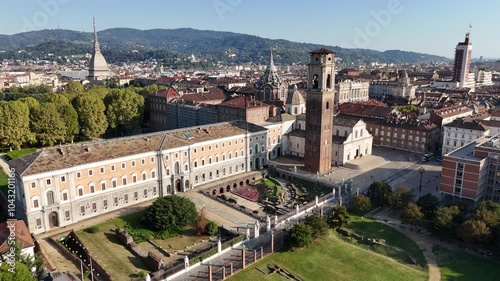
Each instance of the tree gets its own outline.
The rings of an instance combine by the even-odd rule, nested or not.
[[[71,142],[75,139],[74,138],[79,132],[78,115],[76,111],[71,104],[67,103],[69,104],[62,104],[58,106],[58,110],[60,114],[61,118],[65,124],[66,129],[65,132],[65,139],[67,142]]]
[[[296,223],[289,232],[289,234],[288,238],[290,246],[294,248],[299,248],[307,246],[312,243],[313,237],[313,230],[310,226],[303,223]]]
[[[106,113],[109,124],[111,128],[121,127],[126,128],[135,128],[141,124],[144,104],[144,98],[130,89],[123,89],[121,90],[112,90],[110,94],[108,94],[105,100],[106,106],[107,106]]]
[[[469,242],[473,242],[488,243],[492,237],[492,232],[490,228],[482,221],[473,219],[469,219],[459,226],[457,232],[458,237],[459,237],[465,241]]]
[[[80,82],[76,81],[69,81],[64,87],[64,91],[65,93],[76,94],[83,93],[84,91],[84,87]]]
[[[193,224],[198,215],[195,205],[193,202],[186,198],[175,195],[170,195],[172,196],[158,198],[147,210],[145,215],[142,219],[142,223],[151,229],[157,231],[167,230],[172,232],[180,230],[186,226]]]
[[[61,94],[49,94],[47,98],[47,102],[53,103],[57,105],[58,106],[64,104],[69,104],[69,99],[65,96]]]
[[[417,204],[413,203],[409,203],[404,209],[400,216],[400,218],[403,224],[410,224],[411,229],[411,231],[413,226],[419,224],[425,215],[421,212],[420,208]]]
[[[205,235],[212,236],[217,235],[219,231],[219,227],[215,222],[208,220],[205,226]]]
[[[410,188],[406,186],[398,186],[388,197],[388,203],[390,207],[394,210],[401,210],[409,204],[412,200],[413,196],[412,192]]]
[[[64,142],[66,134],[66,125],[64,121],[63,121],[56,105],[52,103],[45,103],[37,109],[34,113],[34,119],[32,123],[33,129],[33,133],[35,134],[37,142],[42,145],[46,146],[50,146],[60,142]]]
[[[203,235],[206,231],[206,212],[204,206],[200,211],[199,215],[198,216],[195,221],[195,231],[197,236],[199,236]]]
[[[496,203],[492,201],[484,201],[479,204],[479,205],[476,210],[474,215],[475,219],[485,222],[488,227],[493,228],[500,224],[500,204]]]
[[[22,263],[18,261],[15,261],[15,269],[14,273],[13,273],[9,271],[10,267],[9,263],[3,262],[0,268],[0,281],[10,281],[14,280],[19,281],[35,281],[36,279],[32,274],[27,266]]]
[[[313,215],[307,216],[304,223],[312,228],[312,237],[315,239],[322,236],[326,235],[328,230],[328,225],[324,219],[317,213],[314,213]]]
[[[392,192],[391,186],[386,183],[382,181],[376,181],[371,184],[368,189],[368,197],[370,197],[371,201],[376,203],[379,204],[385,205],[388,197]]]
[[[106,119],[105,111],[105,107],[103,102],[98,96],[89,94],[80,95],[76,98],[75,103],[75,109],[78,115],[80,125],[81,129],[81,133],[84,137],[89,139],[101,136],[103,134],[104,134],[108,126]]]
[[[356,194],[351,198],[349,202],[350,206],[353,210],[360,211],[360,212],[368,210],[371,208],[371,202],[369,197],[360,194]]]
[[[435,217],[433,221],[433,226],[432,230],[440,235],[441,239],[444,237],[449,236],[455,233],[456,225],[456,218],[460,212],[459,208],[456,206],[451,206],[449,207],[439,208],[436,212]]]
[[[419,198],[416,203],[420,208],[426,219],[432,220],[434,218],[439,207],[440,202],[438,198],[430,193],[427,193],[427,194]]]
[[[350,223],[350,219],[349,215],[345,206],[337,206],[333,208],[333,213],[332,217],[329,218],[329,222],[328,222],[331,227],[337,227],[341,228],[342,226],[347,225]]]
[[[23,144],[33,140],[33,135],[30,131],[29,124],[30,124],[29,117],[29,110],[27,105],[19,101],[13,101],[9,102],[0,102],[0,147],[8,147],[16,149],[20,149]]]

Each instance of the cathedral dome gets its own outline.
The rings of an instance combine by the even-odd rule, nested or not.
[[[286,101],[286,104],[293,105],[301,105],[305,104],[305,100],[304,97],[301,92],[295,89],[292,94],[289,95]]]
[[[263,74],[260,78],[256,84],[257,87],[261,87],[266,84],[270,84],[274,86],[276,86],[280,85],[282,81],[281,80],[280,76],[278,74],[276,66],[274,64],[272,52],[271,51],[270,62]]]

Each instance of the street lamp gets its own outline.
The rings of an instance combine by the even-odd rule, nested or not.
[[[422,189],[422,177],[425,171],[426,170],[422,167],[419,168],[420,178],[420,183],[419,190],[421,193]]]

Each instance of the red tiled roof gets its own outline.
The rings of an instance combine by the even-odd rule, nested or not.
[[[34,246],[34,242],[28,229],[26,225],[23,220],[19,220],[15,221],[11,221],[0,223],[0,254],[7,252],[10,247],[8,244],[8,238],[12,229],[15,233],[15,237],[20,244],[22,249]],[[7,227],[11,226],[13,227],[10,229]]]
[[[251,98],[245,97],[237,97],[239,98],[234,98],[225,102],[221,103],[221,106],[237,107],[241,108],[250,107],[267,107],[271,106],[260,101],[249,99]]]
[[[384,118],[390,115],[393,111],[393,109],[389,107],[376,106],[372,105],[367,105],[359,103],[344,103],[339,106],[339,110],[341,113],[358,116]]]
[[[155,92],[157,93],[152,93],[152,95],[168,98],[170,98],[179,97],[180,95],[177,91],[177,90],[172,87],[168,87],[170,88],[161,91]]]

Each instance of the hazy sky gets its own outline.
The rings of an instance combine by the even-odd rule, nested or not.
[[[500,1],[496,0],[307,0],[116,0],[18,0],[2,2],[2,15],[0,19],[0,34],[11,34],[32,30],[61,28],[82,31],[92,31],[92,16],[96,17],[98,31],[115,27],[128,27],[141,29],[189,27],[193,28],[244,33],[269,38],[352,47],[366,48],[380,50],[397,49],[435,54],[453,58],[455,45],[462,40],[472,23],[471,36],[473,47],[473,58],[478,56],[500,58]]]

